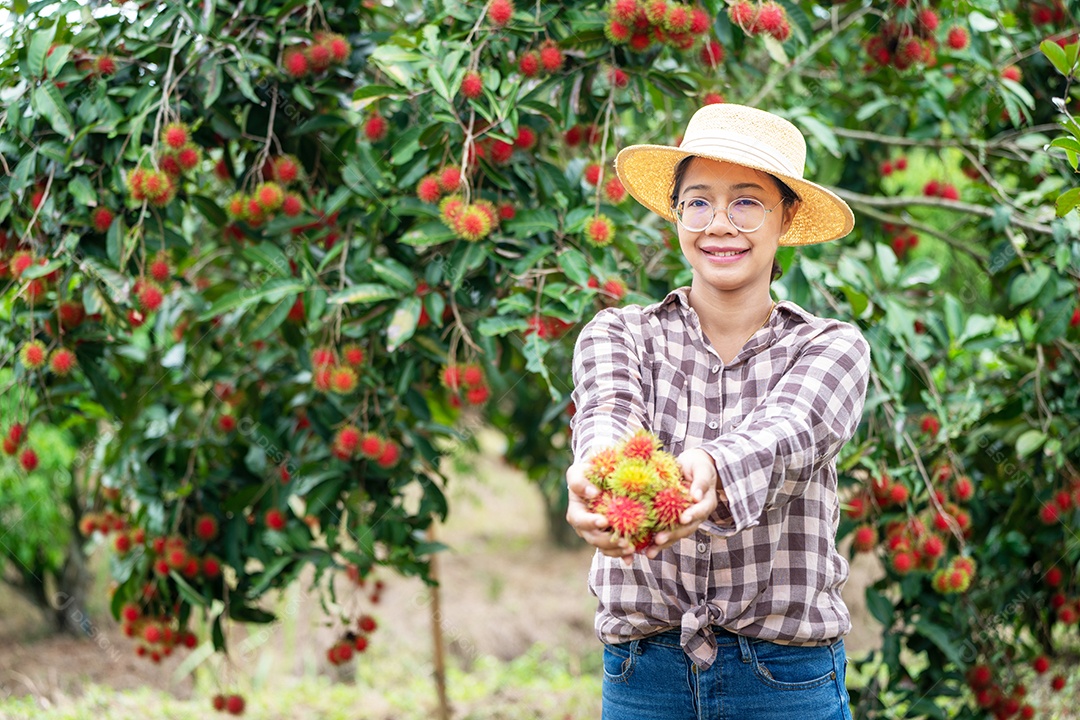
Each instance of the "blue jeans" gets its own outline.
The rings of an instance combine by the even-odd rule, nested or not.
[[[816,647],[789,646],[744,637],[716,628],[718,655],[710,669],[698,671],[679,645],[679,630],[671,630],[644,639],[604,646],[603,720],[794,720],[851,720],[850,697],[845,686],[846,657],[842,638],[831,645]]]

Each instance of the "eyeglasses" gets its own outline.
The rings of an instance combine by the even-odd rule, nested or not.
[[[729,220],[734,227],[742,232],[748,233],[758,230],[765,222],[767,215],[783,202],[783,198],[769,210],[760,201],[747,197],[734,199],[727,207],[726,213]],[[673,209],[679,222],[686,230],[693,232],[702,232],[711,225],[715,217],[715,207],[703,198],[693,198],[681,202]]]

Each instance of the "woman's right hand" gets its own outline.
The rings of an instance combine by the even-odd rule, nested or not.
[[[621,558],[628,567],[633,563],[634,548],[626,538],[616,538],[608,527],[608,522],[605,516],[590,512],[586,502],[598,494],[599,490],[585,479],[584,463],[574,463],[566,472],[569,499],[566,519],[577,534],[587,542],[600,550],[604,555],[615,558]]]

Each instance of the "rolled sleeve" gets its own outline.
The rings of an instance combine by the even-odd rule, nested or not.
[[[576,411],[570,422],[572,449],[576,463],[585,460],[591,451],[620,441],[632,430],[649,426],[642,387],[639,357],[633,336],[614,309],[604,309],[584,327],[575,344],[572,371],[574,386],[571,396]]]
[[[758,524],[764,512],[783,505],[802,494],[826,464],[834,460],[845,443],[854,435],[861,418],[869,378],[870,352],[868,343],[852,325],[837,323],[812,340],[759,405],[754,408],[734,430],[699,446],[713,458],[719,476],[720,501],[709,528],[726,537]]]

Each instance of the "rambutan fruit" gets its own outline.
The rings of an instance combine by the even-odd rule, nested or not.
[[[556,72],[563,67],[564,59],[564,55],[553,40],[548,40],[541,44],[539,55],[540,64],[544,70],[550,73]]]
[[[712,68],[716,68],[723,62],[725,55],[723,46],[719,42],[714,39],[709,39],[703,46],[699,54],[700,62],[707,67]]]
[[[352,368],[344,366],[339,366],[331,369],[330,382],[330,390],[339,394],[347,394],[353,392],[357,386],[358,380],[357,374]]]
[[[346,425],[337,431],[334,438],[333,445],[340,450],[346,455],[351,456],[355,454],[359,446],[361,440],[362,434],[358,427],[351,425]]]
[[[453,228],[462,239],[472,242],[478,241],[489,234],[492,228],[488,215],[474,205],[469,205],[457,215],[453,223]]]
[[[520,58],[518,64],[519,71],[527,78],[531,78],[536,76],[540,70],[541,64],[540,55],[536,50],[524,53]]]
[[[652,433],[644,429],[639,429],[625,439],[620,447],[620,451],[623,457],[641,460],[647,462],[651,460],[660,447],[658,440]]]
[[[22,468],[27,472],[33,472],[39,466],[39,459],[37,454],[32,448],[26,448],[19,454],[19,461]]]
[[[598,163],[590,163],[585,168],[583,174],[583,178],[587,184],[594,186],[598,184],[601,178],[602,168]]]
[[[45,364],[47,357],[45,346],[41,341],[35,340],[24,343],[20,351],[20,360],[25,367],[32,370],[41,368]]]
[[[261,210],[267,213],[274,212],[280,208],[284,199],[284,194],[280,186],[274,182],[263,182],[257,188],[254,197]]]
[[[454,166],[445,167],[439,174],[438,179],[439,188],[446,193],[452,193],[456,192],[461,188],[462,180],[462,175],[460,169]]]
[[[610,278],[600,287],[601,291],[609,297],[612,301],[619,302],[624,298],[628,289],[625,282],[620,278]]]
[[[488,387],[482,385],[480,386],[471,388],[465,391],[465,400],[471,405],[476,406],[484,404],[490,398],[490,391]]]
[[[518,127],[518,132],[514,143],[514,147],[520,150],[527,151],[532,149],[536,143],[536,132],[527,126],[522,125]]]
[[[388,122],[381,116],[376,114],[371,116],[363,123],[363,129],[365,137],[372,142],[376,142],[380,141],[386,137],[388,130]]]
[[[429,203],[436,203],[441,196],[442,191],[440,185],[438,177],[434,175],[427,175],[420,180],[416,189],[416,195],[422,202]]]
[[[331,62],[335,64],[341,64],[347,61],[352,51],[350,43],[341,34],[328,34],[322,38],[320,44],[329,51]]]
[[[754,5],[747,0],[739,0],[729,6],[728,11],[729,18],[732,23],[747,31],[756,26],[756,20],[758,12]]]
[[[629,497],[613,494],[609,499],[605,516],[608,520],[609,526],[616,534],[625,537],[633,536],[640,531],[647,516],[646,508],[642,502]]]
[[[613,18],[609,18],[604,27],[604,31],[605,35],[610,42],[617,45],[629,42],[632,36],[631,29],[625,24]]]
[[[267,511],[264,516],[264,522],[267,528],[272,530],[279,531],[285,527],[286,521],[285,517],[281,510],[275,508]]]
[[[627,196],[627,192],[622,182],[617,176],[613,176],[603,185],[603,195],[605,200],[613,205],[617,205],[623,202]]]
[[[781,26],[787,22],[786,12],[782,6],[770,0],[759,6],[753,29],[754,31],[767,33],[771,35],[778,31]]]
[[[449,226],[453,228],[454,223],[465,207],[461,196],[457,195],[451,195],[442,199],[439,204],[439,210],[442,221]]]
[[[282,202],[281,209],[284,215],[288,217],[297,217],[303,210],[303,201],[300,195],[289,191],[285,196]]]
[[[359,451],[365,458],[374,460],[381,456],[383,452],[385,443],[376,433],[368,432],[363,435],[358,445]]]
[[[116,73],[117,69],[117,65],[115,59],[111,56],[106,54],[96,58],[94,66],[94,70],[97,75],[104,77],[110,76]]]
[[[394,442],[388,439],[385,443],[382,452],[375,460],[376,464],[383,468],[389,468],[394,466],[398,461],[400,457],[400,447]]]
[[[185,123],[178,122],[174,122],[167,125],[162,132],[161,139],[171,149],[177,150],[183,147],[188,143],[189,137],[189,130]]]
[[[512,0],[491,0],[487,10],[487,19],[496,27],[501,28],[508,24],[512,17],[514,10],[514,6]]]
[[[66,348],[58,348],[51,353],[49,360],[49,368],[55,374],[62,377],[68,375],[76,365],[76,358],[74,353],[70,350]]]
[[[689,32],[694,35],[701,35],[708,31],[712,23],[708,14],[700,7],[695,6],[691,10],[691,16]]]
[[[164,296],[161,288],[156,283],[150,282],[142,282],[137,292],[137,300],[142,311],[148,314],[154,312],[161,306]]]
[[[654,496],[652,502],[654,515],[658,528],[663,529],[673,528],[680,524],[680,518],[683,512],[691,506],[692,502],[687,490],[681,483],[659,490]]]
[[[332,63],[332,57],[329,48],[321,44],[317,43],[307,48],[306,54],[312,70],[316,72],[321,72],[327,69]]]
[[[470,71],[466,73],[461,82],[460,89],[461,93],[467,98],[472,99],[479,97],[483,91],[483,80],[479,72],[474,71]]]
[[[611,488],[617,495],[639,498],[653,495],[660,484],[658,476],[651,464],[641,460],[633,459],[624,459],[615,470],[609,480]]]
[[[637,0],[613,0],[608,5],[606,9],[609,17],[625,24],[633,24],[642,10]]]
[[[358,345],[354,343],[350,343],[342,349],[342,357],[345,363],[356,369],[360,369],[363,365],[365,357],[363,349]]]
[[[108,207],[98,207],[92,214],[92,223],[95,229],[99,233],[106,233],[111,226],[115,218],[114,214]]]
[[[613,221],[605,215],[600,214],[594,217],[587,223],[585,231],[585,239],[594,246],[601,247],[607,246],[614,240],[615,230]]]
[[[175,156],[180,169],[184,172],[190,171],[196,167],[201,159],[201,152],[199,148],[192,144],[190,144],[177,151]]]

